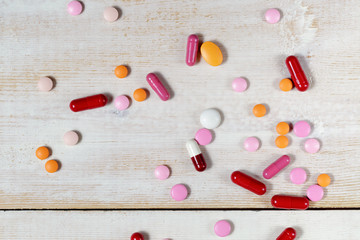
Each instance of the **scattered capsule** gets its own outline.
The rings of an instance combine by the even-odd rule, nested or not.
[[[215,43],[207,41],[202,44],[200,50],[201,54],[204,59],[209,65],[216,66],[220,65],[223,61],[223,57],[222,53],[220,49]]]
[[[186,63],[188,66],[192,66],[196,63],[199,43],[199,39],[197,35],[193,34],[188,37],[186,53]]]
[[[232,173],[231,178],[232,182],[254,193],[258,195],[262,195],[266,193],[266,185],[261,182],[239,171],[236,171]]]
[[[153,73],[149,73],[146,77],[147,81],[151,87],[157,94],[160,98],[161,100],[166,101],[170,98],[170,96],[167,90],[163,85],[163,84],[160,80],[157,75]]]
[[[106,96],[102,94],[97,94],[99,95],[95,95],[87,97],[76,99],[70,102],[70,108],[73,112],[77,112],[92,109],[102,107],[106,105],[107,101],[108,101]]]
[[[134,233],[131,235],[131,240],[144,240],[144,238],[142,234],[138,232]]]
[[[304,72],[298,60],[295,56],[289,56],[285,61],[289,71],[291,75],[291,79],[292,79],[295,86],[299,91],[305,91],[308,89],[309,85],[308,81]]]
[[[275,239],[278,240],[292,240],[296,238],[296,233],[295,229],[291,228],[287,228]]]
[[[198,143],[193,139],[187,141],[186,146],[187,149],[193,163],[197,171],[201,172],[205,170],[207,166],[204,158],[199,147]]]
[[[284,155],[281,157],[266,168],[263,172],[263,177],[266,179],[270,179],[273,177],[277,174],[290,163],[290,157],[286,155]]]
[[[271,203],[273,207],[283,209],[289,209],[306,210],[309,206],[309,202],[308,198],[304,197],[300,197],[281,195],[274,195],[271,200]]]

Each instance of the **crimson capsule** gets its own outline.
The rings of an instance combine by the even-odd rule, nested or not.
[[[107,102],[108,101],[106,96],[102,94],[97,94],[99,95],[95,95],[77,99],[71,101],[70,104],[70,108],[73,112],[77,112],[95,108],[97,108],[105,106]]]
[[[188,66],[192,66],[196,63],[198,50],[199,40],[198,36],[194,34],[193,34],[188,37],[186,53],[186,63]]]
[[[249,176],[244,173],[239,171],[236,171],[232,173],[231,178],[232,182],[254,193],[258,195],[262,195],[266,193],[266,185],[261,182]]]
[[[274,195],[271,200],[271,203],[273,207],[283,209],[289,209],[306,210],[309,206],[309,200],[305,197],[300,197],[281,195]]]
[[[296,88],[300,91],[305,91],[308,89],[309,85],[308,81],[304,72],[298,60],[295,56],[290,56],[285,60],[288,69],[291,75],[292,80]]]
[[[190,156],[194,166],[197,171],[201,172],[205,170],[207,166],[204,158],[199,147],[198,143],[193,139],[186,141],[186,147]]]
[[[287,228],[275,239],[278,240],[292,240],[296,238],[296,233],[295,229],[291,228]]]
[[[144,238],[142,234],[138,232],[134,233],[131,235],[131,240],[144,240]]]

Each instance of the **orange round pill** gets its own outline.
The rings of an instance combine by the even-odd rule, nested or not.
[[[50,153],[50,151],[47,147],[43,146],[42,146],[38,148],[37,147],[36,153],[36,157],[41,160],[43,160],[49,157]]]
[[[253,114],[257,117],[261,117],[265,116],[266,112],[266,107],[262,104],[258,104],[254,106],[253,110]]]
[[[329,175],[327,174],[320,174],[317,179],[318,184],[322,187],[326,187],[331,183],[331,179]]]
[[[127,67],[123,65],[120,65],[116,67],[114,73],[115,71],[115,75],[119,78],[124,78],[128,75],[128,71]]]
[[[288,123],[284,122],[279,122],[281,123],[278,123],[276,127],[276,131],[281,135],[285,135],[286,134],[290,131],[290,127]]]
[[[146,100],[147,96],[147,94],[146,90],[139,88],[141,89],[136,89],[133,94],[134,99],[139,102]]]
[[[45,167],[46,171],[50,173],[54,173],[55,172],[59,169],[59,165],[57,161],[55,160],[50,160],[46,162]]]
[[[286,92],[291,90],[294,86],[292,80],[288,78],[284,78],[286,79],[282,79],[279,84],[279,86],[281,90]]]
[[[283,136],[278,136],[275,141],[276,146],[280,148],[284,148],[288,146],[289,141],[287,137],[282,135]]]

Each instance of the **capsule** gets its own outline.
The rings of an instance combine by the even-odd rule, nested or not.
[[[298,60],[295,56],[288,56],[285,62],[291,75],[292,80],[296,88],[300,91],[305,91],[308,89],[309,85],[308,81],[304,72]]]
[[[309,200],[305,197],[300,197],[281,195],[274,195],[271,200],[271,203],[273,207],[283,209],[289,209],[306,210],[309,206]]]
[[[295,229],[291,228],[287,228],[275,239],[278,240],[292,240],[296,238],[296,233]]]
[[[198,50],[199,43],[199,39],[197,35],[193,34],[188,37],[186,53],[186,63],[188,66],[192,66],[196,63]]]
[[[239,171],[236,171],[232,173],[231,178],[232,182],[254,193],[258,195],[262,195],[266,193],[266,185],[261,182]]]
[[[266,168],[263,172],[263,177],[266,179],[270,179],[273,177],[277,174],[290,163],[290,157],[286,155],[284,155],[281,157]]]
[[[193,139],[187,141],[186,146],[187,149],[193,163],[197,171],[201,172],[205,170],[207,166],[204,158],[199,147],[198,143]]]
[[[157,94],[160,98],[161,100],[166,101],[170,98],[170,96],[167,90],[159,79],[157,75],[153,73],[149,73],[146,77],[147,81],[151,87]]]
[[[108,101],[106,96],[102,94],[97,94],[99,95],[95,95],[77,99],[71,101],[70,104],[70,108],[73,112],[77,112],[92,109],[102,107],[106,105],[107,101]]]

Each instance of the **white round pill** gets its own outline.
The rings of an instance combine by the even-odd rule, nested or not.
[[[53,87],[53,81],[48,77],[41,77],[39,81],[38,82],[38,87],[40,91],[50,91]]]
[[[69,131],[64,134],[63,139],[66,145],[76,145],[78,143],[79,139],[79,135],[74,131]]]
[[[203,127],[207,128],[208,129],[212,129],[216,128],[220,125],[221,121],[221,115],[219,111],[215,109],[207,109],[203,111],[200,116],[200,121]]]

